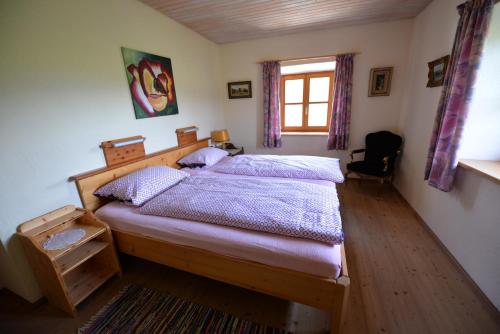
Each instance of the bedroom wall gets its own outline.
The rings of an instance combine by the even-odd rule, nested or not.
[[[261,73],[259,61],[327,55],[349,52],[359,52],[354,61],[353,90],[350,149],[362,147],[364,143],[364,136],[370,132],[384,129],[397,131],[404,84],[406,79],[405,74],[412,24],[412,20],[404,20],[384,23],[357,26],[241,42],[221,45],[224,82],[252,80],[253,97],[249,99],[228,99],[226,94],[224,98],[224,109],[226,123],[233,141],[244,146],[245,152],[252,153],[283,154],[304,154],[340,157],[344,163],[348,157],[347,151],[327,151],[326,146],[327,137],[318,135],[286,135],[282,137],[283,145],[281,149],[263,149],[263,117]],[[368,97],[369,72],[372,67],[394,66],[392,89],[389,97]]]
[[[0,255],[0,266],[5,286],[32,302],[41,296],[18,241],[13,236],[18,225],[24,221],[67,204],[81,205],[75,185],[66,181],[69,176],[106,165],[98,143],[105,140],[141,134],[147,138],[145,144],[147,153],[176,145],[175,128],[196,124],[200,126],[199,137],[209,136],[210,130],[225,126],[221,103],[223,87],[220,77],[220,58],[218,46],[136,0],[101,0],[70,1],[66,0],[28,1],[0,1],[0,40],[1,44],[0,70],[0,149],[3,158],[0,167],[1,202],[0,219],[0,236],[6,251]],[[179,115],[139,120],[135,119],[120,49],[121,45],[168,57],[172,60],[179,110]]]
[[[500,251],[500,208],[499,204],[500,194],[500,186],[491,181],[474,173],[459,168],[456,181],[456,187],[449,193],[442,192],[428,185],[423,179],[427,152],[439,98],[442,88],[426,88],[428,62],[450,53],[458,20],[456,6],[463,0],[435,0],[416,18],[412,40],[408,87],[405,94],[400,124],[405,140],[401,162],[395,184],[401,193],[418,213],[499,310],[500,308],[500,262],[498,258]],[[500,7],[496,5],[492,27],[496,36],[500,29]],[[494,90],[491,93],[498,97],[498,92]],[[497,40],[497,48],[500,47],[500,40]],[[487,59],[493,54],[486,54]],[[497,103],[496,112],[500,108]],[[495,138],[498,142],[498,132]],[[472,109],[471,114],[476,110]]]

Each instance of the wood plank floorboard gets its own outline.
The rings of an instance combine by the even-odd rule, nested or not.
[[[479,292],[477,288],[447,254],[424,226],[420,222],[403,198],[389,185],[351,180],[346,184],[338,187],[346,239],[345,243],[352,285],[344,334],[365,333],[500,333],[500,316]],[[201,277],[128,256],[121,256],[124,274],[121,278],[116,277],[99,289],[78,307],[78,315],[74,318],[68,317],[45,302],[32,305],[3,289],[0,293],[0,333],[73,333],[125,286],[132,283],[154,288],[258,322],[265,323],[299,333],[328,333],[329,316],[326,312],[303,305],[268,296]]]

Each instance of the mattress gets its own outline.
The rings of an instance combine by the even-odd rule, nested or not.
[[[329,245],[321,242],[231,227],[180,219],[139,214],[137,208],[116,201],[107,204],[96,211],[97,217],[108,223],[111,228],[126,232],[131,232],[159,239],[171,243],[199,248],[223,255],[268,265],[292,270],[328,278],[336,278],[340,275],[341,267],[341,253],[339,245]],[[212,175],[216,174],[222,177],[235,177],[234,175],[214,173],[207,170],[191,170],[191,174],[204,175]],[[317,180],[305,180],[313,183],[335,185],[334,182]]]

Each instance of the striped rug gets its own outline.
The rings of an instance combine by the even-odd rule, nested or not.
[[[286,333],[285,331],[238,318],[227,313],[213,309],[209,307],[196,304],[186,300],[171,296],[166,293],[139,286],[131,285],[126,287],[104,307],[85,325],[78,330],[80,334],[116,333],[208,333],[243,333],[247,334],[280,333]]]

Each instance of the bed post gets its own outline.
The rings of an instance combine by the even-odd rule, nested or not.
[[[346,311],[350,285],[350,278],[347,276],[342,276],[337,279],[337,284],[338,288],[334,296],[333,308],[331,316],[330,333],[333,334],[339,334],[341,333]]]
[[[333,298],[333,308],[331,311],[331,326],[330,334],[340,334],[342,330],[343,325],[347,307],[347,302],[349,295],[350,284],[350,280],[348,270],[344,242],[341,245],[341,256],[342,272],[339,278],[336,280],[335,291]]]

